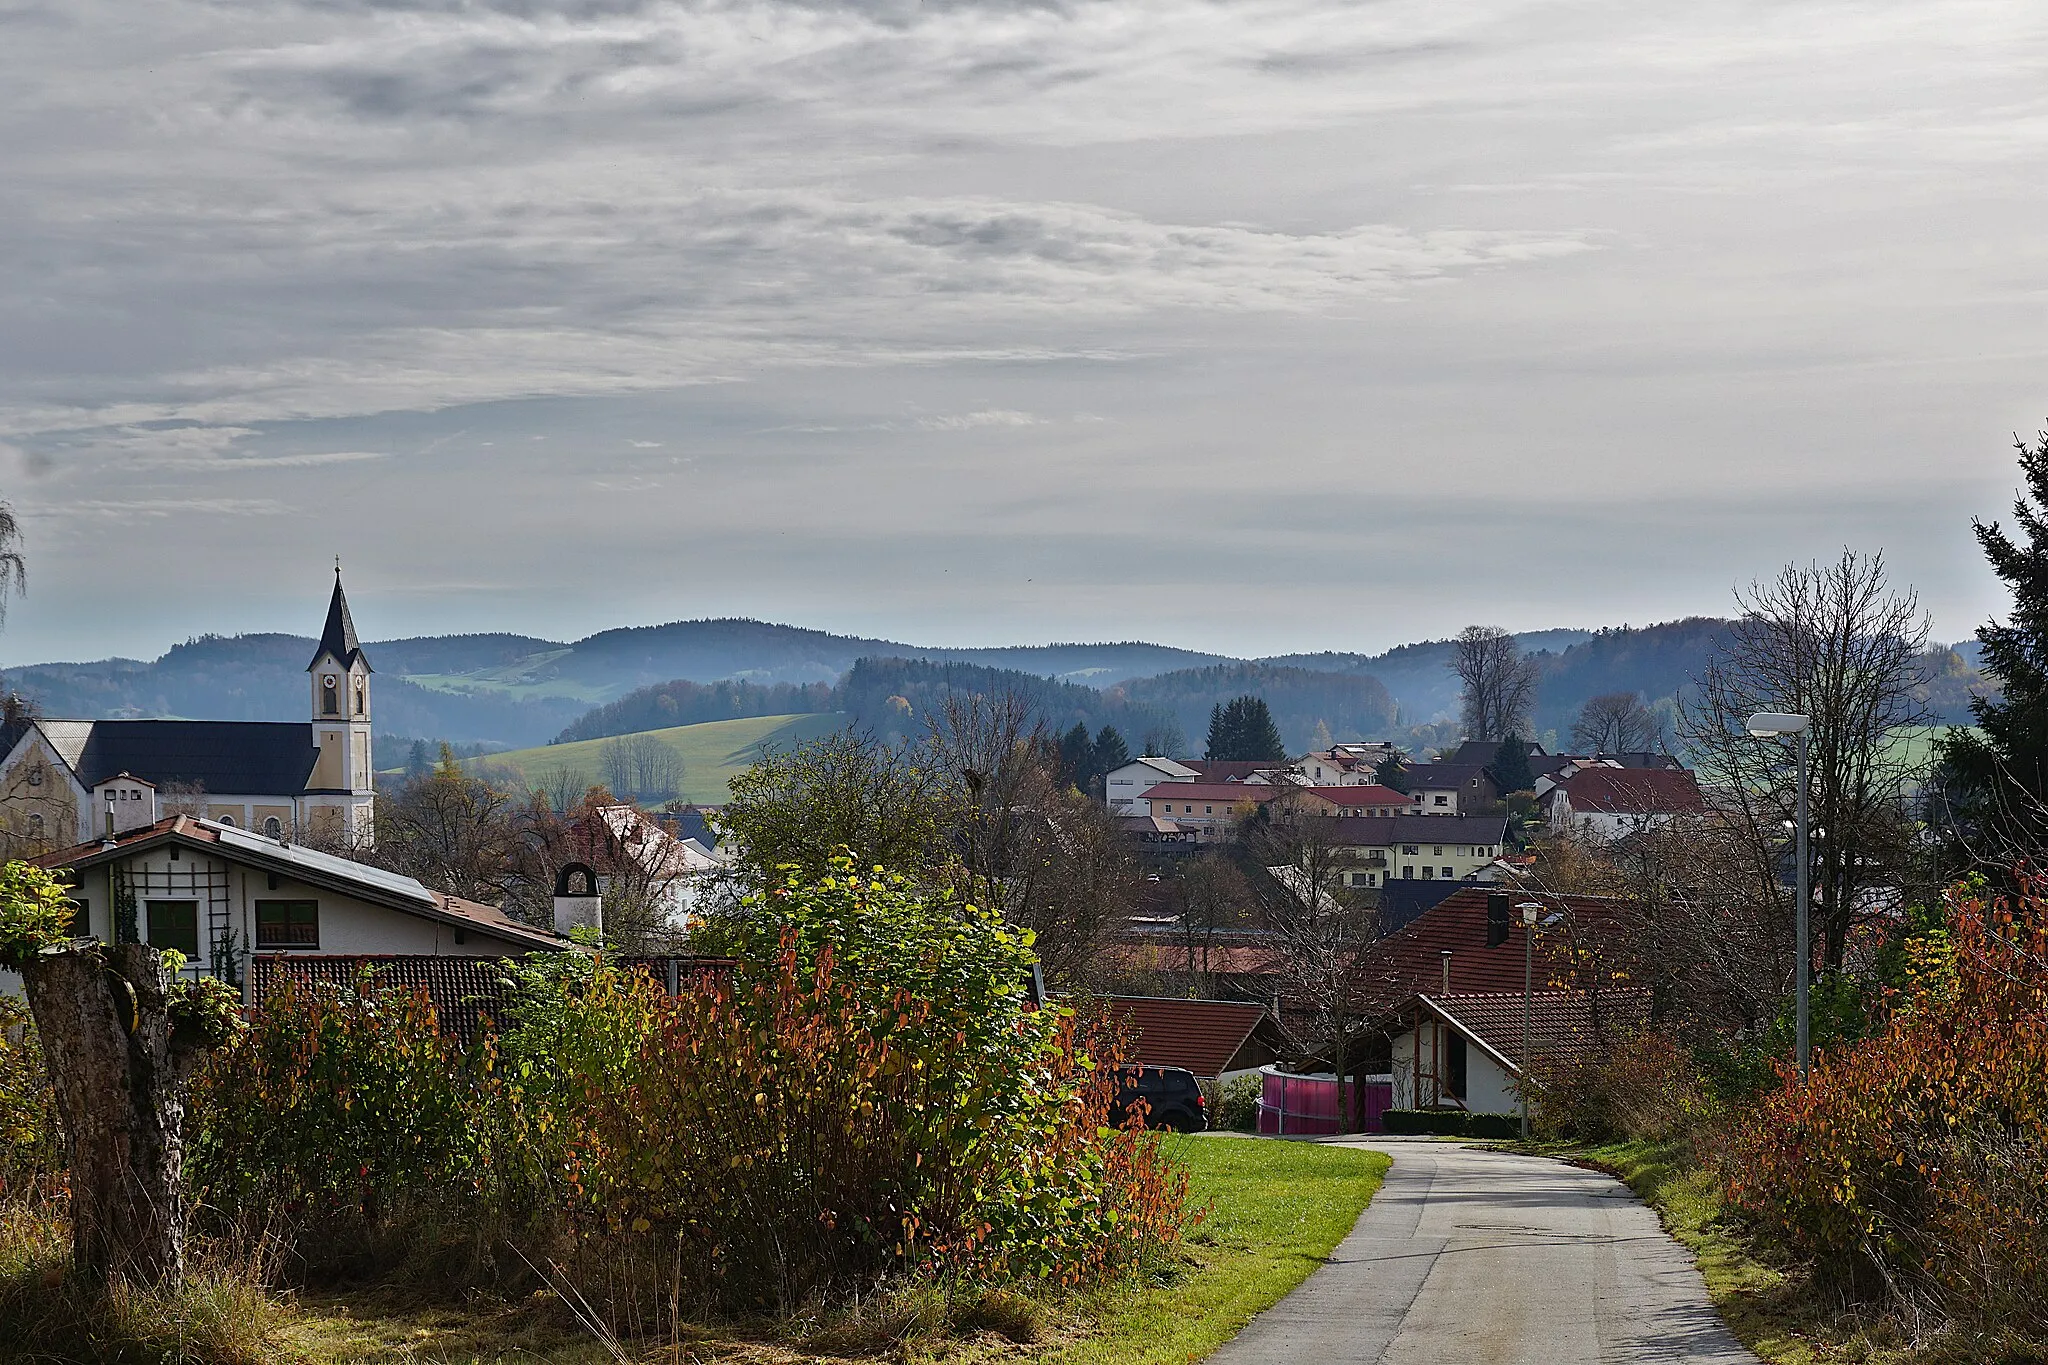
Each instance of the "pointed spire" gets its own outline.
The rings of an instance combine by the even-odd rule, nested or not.
[[[335,566],[335,583],[323,632],[312,663],[308,667],[309,672],[323,656],[332,655],[343,669],[349,669],[359,658],[369,668],[367,659],[362,650],[344,593],[340,573],[340,560],[337,554]]]

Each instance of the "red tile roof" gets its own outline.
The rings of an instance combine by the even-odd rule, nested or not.
[[[1360,1007],[1373,1011],[1394,1011],[1417,994],[1444,995],[1445,951],[1449,950],[1449,988],[1452,993],[1520,992],[1523,982],[1525,929],[1515,906],[1526,899],[1542,903],[1544,921],[1561,914],[1570,916],[1582,942],[1616,917],[1618,903],[1610,898],[1509,892],[1508,937],[1498,946],[1488,947],[1488,896],[1500,892],[1476,887],[1458,891],[1363,953],[1358,969]],[[1545,985],[1564,964],[1561,935],[1545,932],[1539,923],[1534,954],[1536,982]]]
[[[1143,799],[1220,802],[1231,804],[1246,801],[1261,803],[1271,801],[1294,789],[1285,786],[1262,784],[1165,782],[1154,786],[1143,793]]]
[[[1707,809],[1694,774],[1689,770],[1592,767],[1577,771],[1562,786],[1574,812],[1630,815],[1698,813]]]
[[[1105,1002],[1110,1012],[1128,1024],[1135,1036],[1137,1059],[1142,1065],[1182,1067],[1199,1077],[1212,1078],[1221,1074],[1249,1038],[1265,1012],[1264,1007],[1253,1003],[1135,996],[1111,996]]]
[[[1583,993],[1544,991],[1529,997],[1529,1052],[1538,1059],[1574,1056],[1597,1047],[1603,1030],[1610,1038],[1620,1031],[1641,1027],[1648,1019],[1649,997],[1643,992],[1614,992],[1599,1001],[1600,1029],[1595,1030],[1593,1001]],[[1524,999],[1521,991],[1417,996],[1417,1004],[1449,1020],[1468,1037],[1487,1046],[1516,1069],[1520,1069]]]

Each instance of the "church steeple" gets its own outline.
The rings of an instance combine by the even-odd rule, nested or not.
[[[335,582],[323,632],[313,660],[308,666],[308,672],[318,666],[322,657],[330,657],[345,671],[352,671],[359,661],[364,672],[373,671],[360,645],[342,586],[339,560],[337,556],[335,571]]]

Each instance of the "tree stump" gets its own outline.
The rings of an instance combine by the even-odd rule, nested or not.
[[[102,1285],[116,1277],[143,1283],[176,1282],[182,1278],[185,1217],[182,1132],[185,1084],[209,1042],[193,1030],[179,1028],[168,1009],[173,978],[158,950],[133,942],[106,947],[76,943],[46,948],[23,970],[28,1001],[48,1059],[69,1158],[75,1270],[87,1282]]]

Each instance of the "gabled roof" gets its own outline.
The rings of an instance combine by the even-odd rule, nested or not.
[[[1560,914],[1571,916],[1578,948],[1600,937],[1602,926],[1614,923],[1619,903],[1607,898],[1469,887],[1458,891],[1374,945],[1359,961],[1357,976],[1361,1007],[1370,1011],[1391,1013],[1418,994],[1443,995],[1444,951],[1450,951],[1450,990],[1455,993],[1512,993],[1519,997],[1524,981],[1524,926],[1514,908],[1520,901],[1535,900],[1546,907],[1534,943],[1535,980],[1542,983],[1566,963],[1560,955],[1567,950],[1562,936],[1544,931],[1542,923]],[[1508,931],[1505,941],[1489,948],[1489,895],[1503,895],[1509,904]]]
[[[1693,772],[1682,769],[1593,767],[1579,770],[1561,785],[1574,812],[1631,815],[1699,813],[1707,808]]]
[[[430,890],[413,878],[234,827],[183,815],[169,817],[114,837],[44,854],[32,860],[43,868],[76,872],[172,843],[193,848],[420,917],[478,931],[530,946],[560,950],[568,945],[551,933],[516,920],[497,908]]]
[[[315,653],[307,667],[310,672],[323,656],[332,656],[345,671],[361,660],[366,671],[372,671],[362,650],[343,590],[339,569],[337,565],[335,583],[323,632]]]
[[[1155,756],[1144,756],[1132,759],[1122,767],[1146,766],[1169,778],[1183,781],[1200,777],[1196,769],[1173,759]]]
[[[1284,787],[1261,784],[1191,782],[1176,781],[1158,784],[1146,790],[1140,799],[1220,802],[1232,804],[1242,801],[1261,803],[1274,801],[1292,789]]]
[[[1445,761],[1454,764],[1482,766],[1489,766],[1496,760],[1502,741],[1468,740],[1462,742],[1459,746]],[[1528,756],[1532,761],[1548,756],[1540,742],[1525,739],[1524,744]]]
[[[296,795],[304,792],[318,754],[306,723],[170,720],[42,720],[34,723],[54,751],[88,790],[123,772],[162,788],[174,785],[197,786],[217,795]]]
[[[1648,1019],[1648,994],[1636,991],[1613,992],[1599,1000],[1599,1030],[1595,1028],[1594,1002],[1581,992],[1541,991],[1528,997],[1529,1054],[1538,1059],[1576,1056],[1598,1047],[1603,1035],[1641,1027]],[[1416,1002],[1422,1009],[1443,1019],[1496,1056],[1511,1073],[1520,1070],[1524,1000],[1521,991],[1417,995]]]
[[[1182,765],[1196,773],[1198,781],[1217,783],[1233,783],[1242,782],[1258,774],[1281,771],[1289,767],[1285,761],[1205,760],[1185,760]]]
[[[1134,1034],[1139,1065],[1182,1067],[1205,1079],[1219,1076],[1246,1043],[1266,1011],[1261,1004],[1162,997],[1110,996],[1103,1001],[1111,1015],[1129,1026]]]
[[[1485,764],[1466,764],[1451,762],[1440,762],[1431,764],[1404,764],[1403,774],[1415,791],[1434,790],[1469,789],[1480,780],[1490,783]]]

